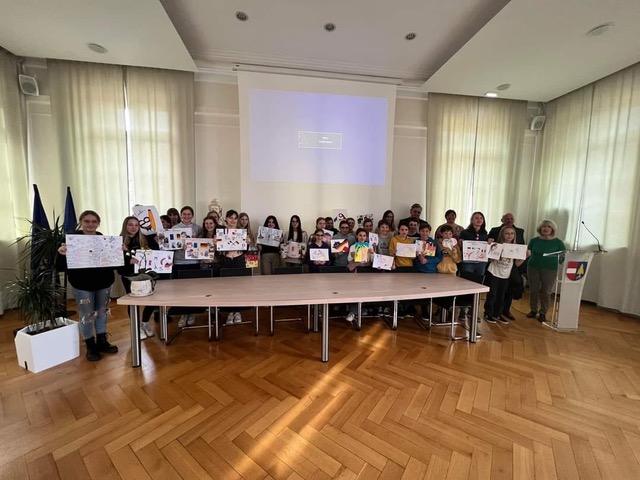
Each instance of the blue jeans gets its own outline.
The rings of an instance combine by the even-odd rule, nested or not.
[[[95,291],[86,291],[73,288],[73,293],[79,312],[79,322],[82,335],[85,340],[94,337],[94,323],[96,334],[106,333],[107,319],[110,287]]]
[[[487,263],[481,262],[463,262],[458,265],[459,270],[480,275],[484,275],[486,269]]]

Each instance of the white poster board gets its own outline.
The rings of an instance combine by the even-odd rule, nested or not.
[[[216,229],[216,249],[219,251],[236,251],[247,250],[247,233],[246,229]]]
[[[145,269],[148,271],[153,271],[159,274],[169,274],[172,272],[174,251],[169,251],[137,250],[133,256],[140,262],[134,265],[134,272],[138,273],[140,269]]]
[[[178,250],[183,249],[186,239],[191,238],[192,232],[192,228],[173,228],[162,232],[158,232],[158,243],[161,250]]]
[[[215,240],[210,238],[194,238],[185,240],[185,259],[196,260],[209,260],[215,258]]]
[[[464,240],[462,248],[463,261],[488,262],[488,243],[483,241],[472,241]]]
[[[119,236],[89,235],[75,235],[71,234],[66,236],[66,242],[67,251],[66,253],[67,269],[93,268],[116,267],[124,265],[123,239]]]
[[[373,268],[385,270],[391,270],[394,262],[394,257],[385,255],[377,254],[373,254]]]
[[[258,229],[257,243],[260,244],[269,246],[278,247],[282,242],[284,234],[283,230],[269,228],[269,227],[260,226]]]
[[[139,221],[141,230],[144,235],[155,234],[153,233],[164,231],[160,215],[156,207],[152,205],[135,205],[132,209],[132,213]]]

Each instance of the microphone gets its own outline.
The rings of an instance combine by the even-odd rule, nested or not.
[[[581,221],[581,223],[591,236],[596,240],[598,249],[598,252],[603,252],[600,243],[598,239],[589,229],[586,225],[584,221]]]

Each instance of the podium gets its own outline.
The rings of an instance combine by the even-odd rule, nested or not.
[[[574,250],[565,250],[546,254],[543,256],[554,256],[558,257],[560,267],[557,271],[552,314],[550,321],[543,322],[543,325],[558,331],[578,331],[581,299],[585,281],[595,253],[605,253],[601,252]]]

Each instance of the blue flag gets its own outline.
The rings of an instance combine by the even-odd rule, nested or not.
[[[31,232],[33,236],[35,230],[42,229],[49,229],[50,227],[48,219],[44,208],[42,202],[38,188],[36,184],[34,184],[34,201],[33,210]],[[32,255],[31,264],[32,270],[36,270],[39,266],[37,261]]]
[[[75,231],[77,228],[77,218],[76,214],[73,200],[71,192],[69,187],[67,187],[66,199],[65,203],[64,220],[63,225],[64,233],[69,233]]]

